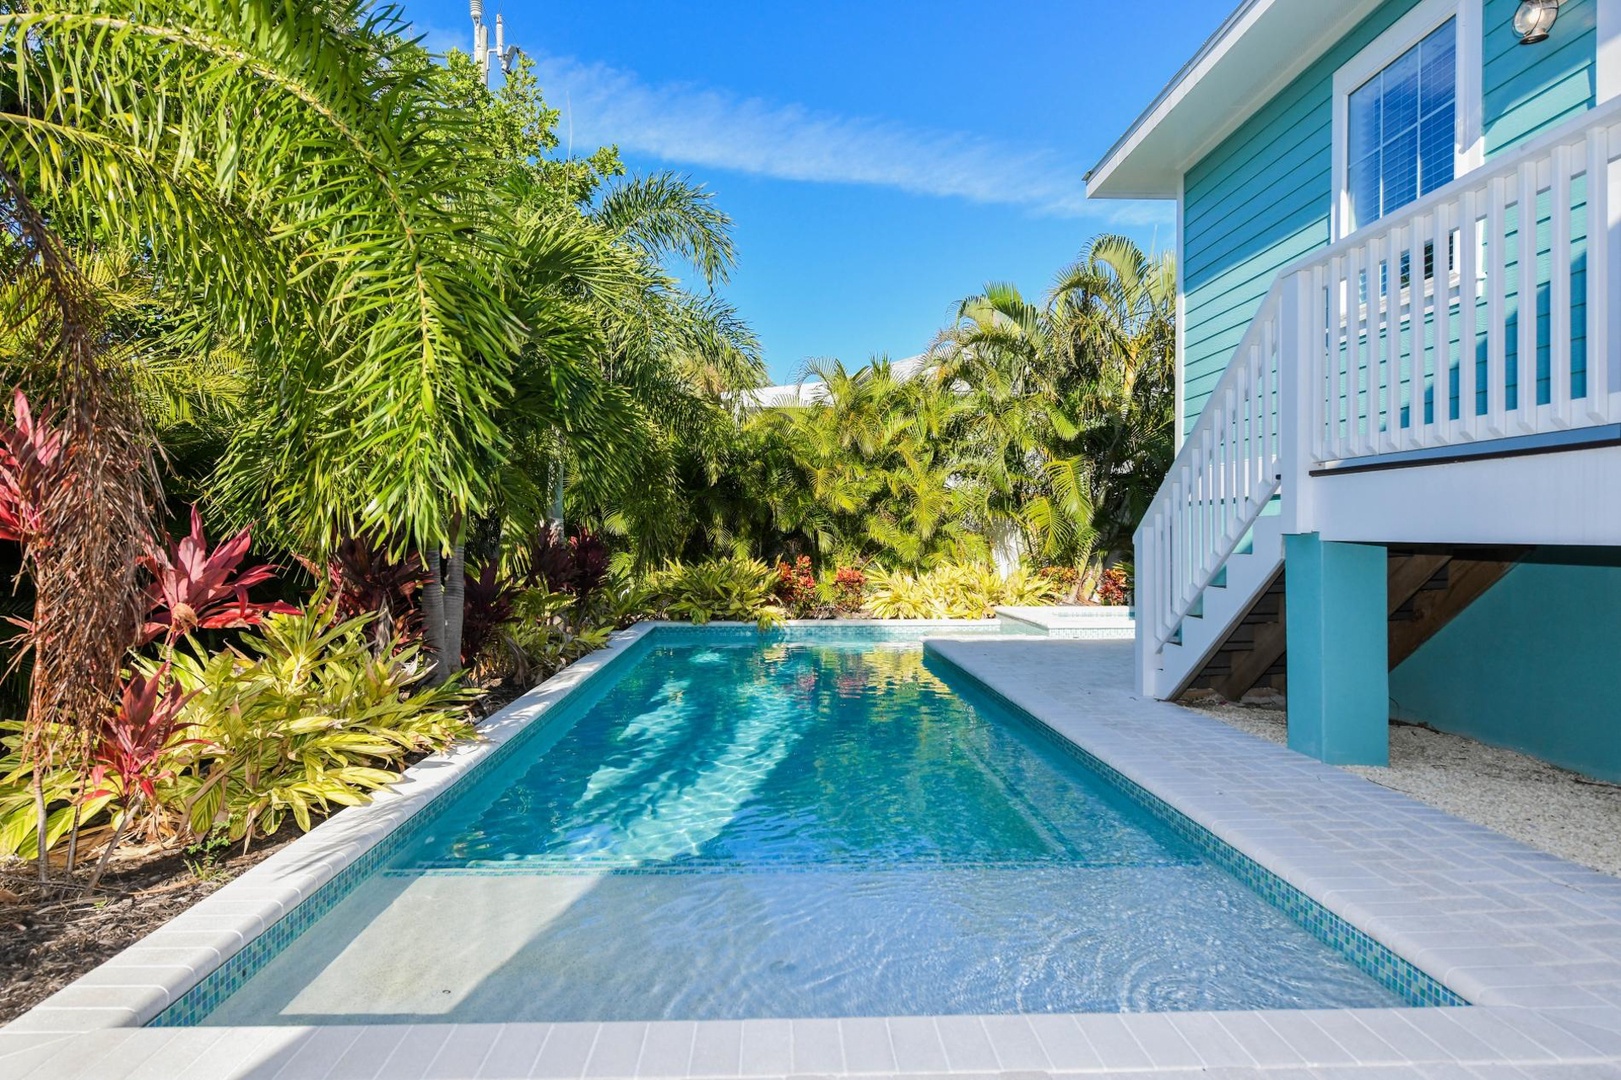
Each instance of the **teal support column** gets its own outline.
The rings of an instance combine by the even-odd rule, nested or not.
[[[1388,765],[1388,724],[1387,553],[1383,546],[1322,541],[1317,533],[1285,535],[1288,746],[1330,764]]]

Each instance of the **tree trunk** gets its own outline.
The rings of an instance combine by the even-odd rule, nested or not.
[[[444,586],[440,551],[435,548],[423,552],[423,560],[428,576],[422,592],[423,626],[424,639],[432,656],[432,667],[429,674],[430,685],[441,685],[448,677]]]
[[[37,757],[33,765],[33,792],[35,805],[37,829],[37,838],[38,876],[41,883],[48,883],[49,875],[47,854],[48,846],[48,810],[44,791],[43,778],[44,762]]]
[[[112,838],[102,854],[85,887],[84,896],[92,895],[104,872],[114,851],[121,841],[129,824],[134,817],[139,801],[126,809]]]
[[[548,525],[553,539],[557,541],[562,540],[565,532],[564,511],[565,481],[565,467],[560,458],[557,464],[557,473],[554,483],[552,503]]]
[[[66,876],[71,879],[76,867],[78,844],[82,813],[83,784],[81,785],[79,800],[75,802],[73,812],[72,821],[69,831],[69,840],[64,871]]]
[[[457,542],[452,549],[445,576],[443,603],[445,626],[445,656],[449,662],[447,676],[462,670],[461,646],[464,621],[466,584],[464,543]]]

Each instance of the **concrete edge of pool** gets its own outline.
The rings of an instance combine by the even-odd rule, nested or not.
[[[935,623],[941,632],[972,631],[968,640],[930,640],[930,651],[1085,750],[1477,1005],[1463,1008],[675,1022],[264,1028],[141,1027],[337,874],[351,866],[472,768],[657,627],[641,623],[489,720],[485,742],[422,762],[395,792],[341,814],[0,1031],[0,1076],[25,1077],[741,1076],[1231,1069],[1275,1077],[1279,1070],[1397,1067],[1419,1075],[1543,1075],[1560,1065],[1621,1066],[1621,882],[1574,866],[1174,706],[1140,699],[1131,691],[1129,643],[987,636],[985,623]]]

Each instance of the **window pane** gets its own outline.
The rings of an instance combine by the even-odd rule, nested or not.
[[[1376,76],[1373,80],[1351,93],[1348,103],[1349,160],[1358,161],[1377,150],[1380,140],[1380,79]]]
[[[1456,21],[1449,20],[1349,95],[1347,106],[1347,195],[1352,210],[1351,228],[1359,228],[1451,181],[1455,172],[1456,46]]]
[[[1385,215],[1417,198],[1418,167],[1416,131],[1410,129],[1385,144],[1382,170],[1383,192],[1381,211]]]
[[[1380,159],[1377,153],[1349,167],[1348,186],[1351,204],[1352,228],[1374,221],[1380,216],[1379,194],[1380,178]]]
[[[1455,112],[1449,108],[1433,114],[1421,122],[1420,159],[1420,195],[1426,194],[1448,184],[1455,176]]]
[[[1384,139],[1388,143],[1394,135],[1416,125],[1418,114],[1418,84],[1419,68],[1417,48],[1405,54],[1383,71],[1383,107]]]
[[[1456,61],[1454,24],[1449,22],[1423,41],[1420,46],[1421,69],[1420,78],[1421,114],[1426,116],[1442,109],[1452,111],[1455,106]]]

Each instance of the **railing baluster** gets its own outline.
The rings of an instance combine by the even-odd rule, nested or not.
[[[1350,455],[1354,430],[1355,412],[1353,404],[1355,397],[1358,339],[1357,334],[1357,322],[1359,309],[1358,284],[1362,271],[1361,249],[1353,246],[1346,254],[1346,271],[1344,278],[1342,302],[1344,329],[1340,385],[1335,405],[1336,433],[1330,459],[1341,459]]]
[[[1433,313],[1432,340],[1426,382],[1419,407],[1425,412],[1414,429],[1422,431],[1419,443],[1451,442],[1448,416],[1442,412],[1450,406],[1449,381],[1451,285],[1452,267],[1451,248],[1452,218],[1450,205],[1442,204],[1436,208],[1432,224],[1431,309]]]
[[[1345,264],[1344,258],[1336,257],[1330,261],[1327,279],[1327,322],[1322,393],[1323,397],[1323,422],[1314,451],[1319,461],[1334,458],[1339,414],[1339,391],[1341,364],[1340,332]]]
[[[1554,148],[1550,192],[1549,323],[1549,360],[1551,417],[1554,426],[1562,428],[1569,426],[1573,375],[1571,279],[1572,242],[1571,237],[1571,157],[1568,146]]]
[[[1477,366],[1478,280],[1479,226],[1475,190],[1466,190],[1460,195],[1458,255],[1459,270],[1458,431],[1462,439],[1474,439],[1477,434]]]
[[[1589,132],[1586,143],[1586,276],[1585,280],[1587,377],[1586,414],[1591,421],[1603,422],[1611,419],[1610,400],[1614,388],[1611,384],[1610,329],[1606,305],[1617,301],[1609,277],[1609,169],[1608,128],[1601,126]]]
[[[1534,431],[1538,400],[1538,335],[1536,267],[1537,259],[1538,186],[1536,162],[1528,161],[1520,166],[1517,210],[1516,243],[1518,279],[1516,308],[1517,330],[1516,369],[1516,398],[1511,430],[1528,433]]]
[[[1379,276],[1378,241],[1371,237],[1363,250],[1363,268],[1359,285],[1358,348],[1354,415],[1357,419],[1350,456],[1366,456],[1372,452],[1373,416],[1372,398],[1376,396],[1375,375],[1378,360],[1377,319]]]
[[[1487,434],[1496,437],[1506,435],[1506,387],[1507,381],[1506,338],[1507,334],[1506,313],[1506,209],[1511,181],[1504,177],[1497,177],[1491,182],[1487,218],[1487,360],[1485,376]]]
[[[1384,264],[1383,281],[1379,282],[1379,346],[1378,391],[1367,410],[1379,420],[1372,451],[1379,455],[1396,448],[1396,428],[1402,424],[1396,414],[1396,396],[1401,373],[1399,353],[1402,339],[1401,307],[1402,301],[1402,229],[1391,229],[1384,237]]]

